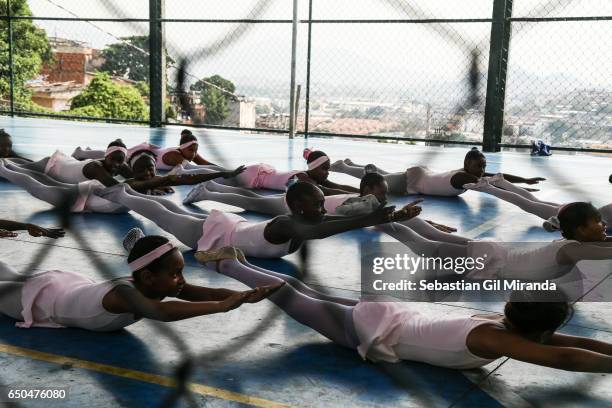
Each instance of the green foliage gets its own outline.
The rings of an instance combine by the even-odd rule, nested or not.
[[[190,86],[190,90],[195,91],[205,91],[213,87],[203,82],[205,81],[213,84],[232,93],[236,92],[235,91],[235,85],[230,81],[218,75],[213,75],[213,76],[200,80]],[[232,97],[229,94],[228,97]]]
[[[193,91],[201,91],[201,101],[206,107],[205,123],[209,124],[218,125],[222,123],[229,114],[229,103],[235,99],[232,95],[206,83],[205,81],[221,88],[231,93],[235,93],[235,85],[230,81],[218,75],[211,76],[198,81],[189,88]]]
[[[150,87],[148,82],[142,81],[140,81],[133,85],[139,92],[142,97],[144,97],[148,98],[150,94]]]
[[[105,61],[100,68],[101,71],[109,72],[111,75],[125,77],[135,81],[142,81],[149,83],[149,36],[130,36],[121,38],[124,42],[120,42],[109,45],[102,52]],[[166,66],[174,62],[169,56],[166,50]],[[140,50],[146,51],[146,53],[141,51]]]
[[[27,110],[32,107],[31,99],[31,93],[25,86],[25,82],[37,77],[44,61],[50,61],[52,56],[48,40],[45,31],[35,26],[31,20],[13,20],[13,65],[14,85],[15,107],[20,110]],[[4,33],[8,33],[8,20],[0,20],[0,33],[4,34],[0,36],[0,66],[0,99],[8,100],[10,93],[8,58],[8,39]],[[26,0],[11,0],[11,16],[33,16]],[[6,13],[7,0],[0,0],[0,8],[2,14]]]
[[[164,103],[165,115],[167,120],[171,119],[175,120],[177,116],[177,113],[174,107],[169,101],[170,100],[166,100]]]
[[[104,73],[99,73],[94,76],[91,82],[82,93],[76,96],[72,101],[70,114],[107,118],[125,119],[132,120],[148,120],[148,107],[143,100],[139,92],[135,87],[126,85],[119,85],[112,82],[108,74]]]

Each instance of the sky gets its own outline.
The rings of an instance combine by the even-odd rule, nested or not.
[[[442,98],[461,93],[469,65],[469,51],[478,44],[482,54],[480,71],[486,75],[490,23],[423,24],[313,24],[311,74],[313,95],[342,94],[349,98],[385,98],[405,94],[415,96],[438,94]],[[612,21],[597,22],[513,23],[509,69],[509,83],[516,92],[535,87],[570,88],[581,86],[612,90]],[[167,41],[170,55],[189,57],[189,71],[197,76],[221,75],[234,81],[239,89],[282,88],[289,83],[291,48],[291,24],[253,24],[246,26],[224,23],[166,23]],[[484,18],[491,18],[493,0],[313,0],[313,19]],[[292,19],[292,2],[288,0],[166,0],[166,18],[247,18]],[[147,17],[149,0],[112,1],[102,0],[29,0],[34,16],[72,16],[55,5],[61,6],[81,17]],[[515,0],[513,16],[518,17],[540,17],[612,15],[612,0]],[[98,49],[117,40],[113,37],[83,22],[36,22],[51,35],[85,41]],[[148,23],[111,23],[95,22],[98,26],[117,37],[148,33]],[[301,23],[298,33],[297,83],[305,83],[306,72],[307,26]],[[299,18],[308,18],[308,0],[299,0]]]

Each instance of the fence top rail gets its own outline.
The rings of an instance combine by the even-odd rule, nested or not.
[[[508,21],[513,22],[554,22],[587,21],[605,21],[612,20],[612,16],[583,16],[581,17],[577,16],[573,17],[570,16],[566,17],[514,17],[508,18]]]
[[[301,19],[297,22],[304,24],[314,23],[329,24],[401,24],[456,23],[493,22],[491,18],[432,18],[428,19]],[[66,17],[44,16],[20,16],[0,14],[0,19],[5,20],[9,19],[16,20],[33,20],[66,21],[129,22],[148,22],[153,20],[146,18],[117,18],[95,17]],[[175,23],[239,23],[268,24],[273,23],[288,24],[292,23],[292,19],[208,19],[190,18],[186,19],[182,18],[161,18],[156,20],[160,22]]]
[[[451,23],[490,23],[494,20],[490,18],[431,18],[429,19],[301,19],[297,21],[302,24],[428,24]],[[28,20],[51,21],[80,21],[103,22],[139,22],[146,23],[152,21],[152,19],[146,18],[132,18],[72,17],[36,16],[19,16],[0,14],[0,20]],[[292,24],[292,19],[196,19],[198,18],[184,19],[163,18],[155,21],[170,23],[233,23],[238,24],[242,23],[255,24]],[[511,22],[559,22],[582,21],[608,21],[612,20],[612,16],[568,16],[564,17],[513,17],[505,19]]]

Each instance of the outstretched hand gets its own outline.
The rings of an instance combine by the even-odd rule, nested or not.
[[[368,216],[372,217],[378,223],[386,223],[391,221],[396,207],[394,206],[386,206],[382,204]]]
[[[285,282],[281,282],[277,284],[258,287],[248,292],[252,293],[246,298],[245,303],[256,303],[268,297],[278,290],[283,286],[284,286]]]
[[[547,179],[540,177],[535,177],[533,178],[525,179],[525,183],[530,185],[537,184],[541,181],[545,181]]]
[[[417,216],[421,213],[422,209],[418,204],[424,200],[422,199],[418,199],[404,206],[401,210],[397,211],[392,214],[391,221],[404,221],[408,220]]]
[[[225,178],[231,178],[236,176],[240,174],[246,170],[246,166],[244,165],[242,165],[230,172],[226,172],[226,174],[222,177]]]
[[[266,298],[276,291],[286,283],[282,282],[278,284],[259,287],[249,290],[240,292],[236,292],[226,298],[223,302],[225,305],[224,310],[229,311],[237,308],[245,303],[256,303]]]
[[[0,238],[17,237],[18,234],[12,231],[4,230],[5,229],[0,229]]]
[[[44,228],[34,224],[27,224],[27,230],[30,235],[34,237],[38,237],[42,236],[51,238],[55,239],[59,238],[64,237],[65,233],[63,229],[59,228]]]

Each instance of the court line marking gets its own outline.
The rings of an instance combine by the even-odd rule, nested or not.
[[[73,367],[110,375],[139,381],[171,388],[176,387],[177,382],[174,378],[135,370],[128,369],[60,355],[4,344],[0,344],[0,352],[6,354],[38,360],[61,365],[69,364]],[[218,388],[196,383],[188,383],[187,387],[194,393],[263,408],[285,408],[292,407],[291,405],[272,401],[261,398],[234,392]]]

